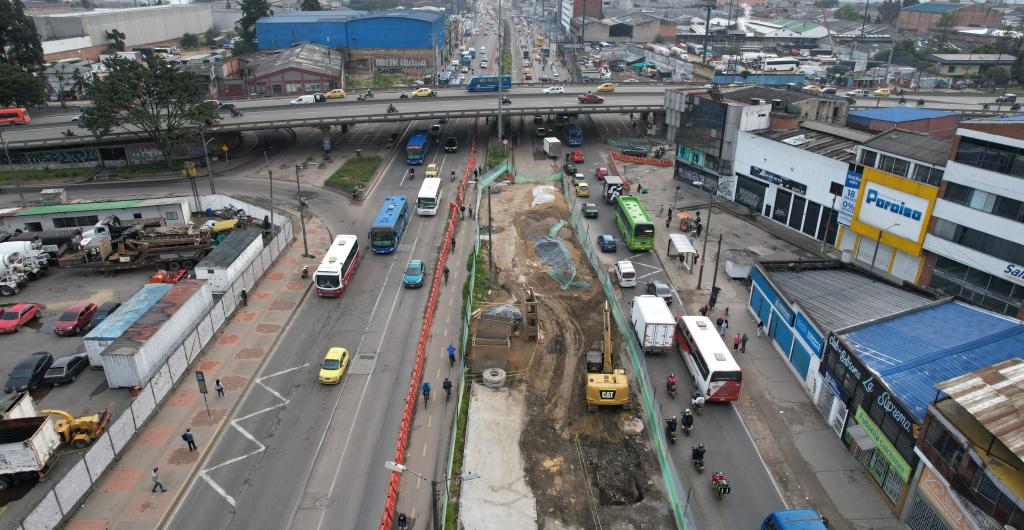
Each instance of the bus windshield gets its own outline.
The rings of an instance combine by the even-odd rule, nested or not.
[[[317,287],[328,290],[337,289],[341,284],[341,274],[330,274],[318,273],[315,278]]]
[[[431,209],[435,208],[436,204],[435,198],[431,197],[418,197],[417,204],[418,208],[423,209]]]
[[[390,247],[394,245],[395,240],[393,231],[389,228],[375,228],[371,230],[370,237],[372,245],[376,247]]]
[[[650,223],[640,223],[635,226],[634,234],[639,237],[652,237],[654,234],[654,225]]]
[[[738,371],[714,371],[710,377],[710,381],[715,382],[733,381],[738,382],[742,381],[742,372]]]

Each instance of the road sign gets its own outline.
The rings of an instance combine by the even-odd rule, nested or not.
[[[199,391],[204,394],[208,393],[208,389],[207,391],[205,376],[203,372],[196,370],[196,379],[199,386]]]

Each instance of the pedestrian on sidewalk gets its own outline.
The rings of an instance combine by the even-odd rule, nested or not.
[[[734,352],[738,351],[741,343],[742,341],[741,335],[738,333],[734,336],[733,340],[734,346]]]
[[[240,293],[240,296],[243,306],[247,306],[248,295],[246,290],[242,289]]]
[[[472,205],[470,205],[469,208],[469,214],[471,219],[475,219]]]
[[[456,244],[456,238],[453,236],[451,239],[451,250],[454,251]]]
[[[451,342],[447,349],[447,351],[450,363],[450,366],[454,366],[456,358],[456,349]]]
[[[703,225],[699,221],[696,223],[695,230],[695,237],[700,237],[701,234],[703,229]]]
[[[465,216],[466,209],[465,205],[461,205],[460,208],[460,220],[464,220]]]
[[[664,206],[662,203],[660,206],[659,204],[659,209],[658,216],[660,216],[663,214],[664,210]]]
[[[158,468],[154,468],[151,475],[154,484],[151,490],[152,493],[156,493],[156,491],[159,487],[161,493],[166,492],[166,489],[159,479],[158,474]]]
[[[671,217],[667,216],[666,215],[665,222],[665,227],[666,229],[670,229],[671,221]]]
[[[448,282],[450,271],[448,266],[444,266],[443,273],[445,284],[447,286]]]
[[[479,169],[477,168],[473,168],[474,180],[476,180],[479,176]]]
[[[748,337],[746,333],[743,333],[741,339],[741,346],[740,351],[741,353],[745,353],[745,351],[746,345],[748,341]]]
[[[724,318],[722,328],[722,332],[723,330],[722,336],[724,337],[725,335],[728,331],[729,326],[729,322],[728,318]]]
[[[757,325],[756,332],[757,337],[761,337],[764,330],[764,322],[759,320]]]
[[[708,312],[708,305],[704,305],[699,308],[699,312],[702,317],[706,317]]]
[[[220,379],[216,379],[215,385],[215,389],[218,396],[219,397],[224,397],[224,387],[221,382]]]
[[[724,336],[723,326],[724,320],[722,317],[718,317],[716,321],[716,327],[718,331],[721,336]]]
[[[671,205],[667,210],[667,212],[666,217],[670,219],[672,216],[673,211]]]
[[[194,436],[189,427],[182,435],[182,439],[186,442],[190,452],[194,450],[197,450],[197,446],[194,441]]]

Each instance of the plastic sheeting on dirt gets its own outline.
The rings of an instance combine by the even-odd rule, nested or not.
[[[514,306],[509,304],[497,304],[499,305],[489,306],[481,311],[481,315],[513,322],[516,326],[522,323],[523,317],[521,310]]]
[[[590,286],[589,282],[575,280],[576,268],[574,260],[563,240],[555,234],[566,224],[563,219],[554,224],[548,234],[535,239],[535,250],[541,261],[550,267],[546,272],[558,282],[563,291],[573,287],[582,288]]]
[[[554,186],[547,185],[545,186],[536,186],[532,191],[534,197],[531,206],[535,207],[542,204],[554,201],[556,189]]]

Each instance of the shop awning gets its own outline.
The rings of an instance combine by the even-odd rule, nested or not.
[[[854,423],[847,428],[847,431],[856,443],[860,450],[869,450],[878,447],[872,439],[860,425]]]

